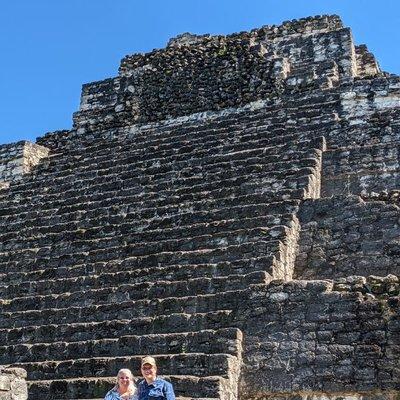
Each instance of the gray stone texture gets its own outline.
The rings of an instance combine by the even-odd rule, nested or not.
[[[300,393],[314,392],[327,393],[366,393],[370,391],[397,392],[399,383],[398,357],[399,341],[399,280],[395,275],[386,278],[360,277],[343,278],[337,281],[294,281],[286,283],[274,282],[264,287],[259,286],[249,294],[249,302],[238,309],[238,318],[246,325],[245,332],[241,393],[243,397],[256,398],[265,396],[265,392]]]
[[[398,205],[390,202],[378,201],[365,201],[357,196],[340,197],[335,195],[334,197],[304,201],[299,212],[300,223],[302,227],[300,238],[300,250],[296,260],[295,277],[305,279],[345,277],[351,275],[372,275],[385,276],[389,274],[400,275],[400,228],[399,224],[400,212]]]
[[[46,157],[49,151],[47,148],[27,141],[21,141],[19,142],[10,144],[0,145],[0,189],[9,187],[10,182],[20,180],[23,176],[25,174],[32,172],[35,166],[38,165],[42,158]]]
[[[0,367],[0,400],[26,400],[28,397],[28,392],[26,380],[26,371],[22,369],[18,368],[8,368]]]
[[[80,109],[75,113],[73,129],[48,133],[32,144],[25,142],[0,147],[0,292],[0,364],[26,369],[30,399],[101,399],[113,385],[118,368],[129,367],[138,375],[141,354],[154,354],[163,375],[173,383],[179,398],[314,400],[398,400],[400,391],[400,320],[399,315],[400,225],[399,148],[400,138],[400,78],[383,72],[365,45],[355,45],[350,31],[337,16],[318,16],[225,36],[183,34],[170,40],[165,49],[123,57],[118,77],[83,85]]]

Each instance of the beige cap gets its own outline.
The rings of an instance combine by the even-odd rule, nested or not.
[[[141,362],[141,366],[143,366],[145,364],[149,364],[155,367],[156,367],[156,362],[154,358],[150,356],[145,356],[147,357],[142,358]]]

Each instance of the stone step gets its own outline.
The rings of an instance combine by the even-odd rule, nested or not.
[[[47,191],[43,196],[47,202],[51,195],[68,195],[72,192],[76,194],[84,191],[91,190],[95,191],[112,189],[117,191],[123,188],[135,188],[146,197],[150,194],[152,198],[156,192],[157,196],[164,195],[164,192],[177,191],[177,192],[186,191],[191,188],[196,191],[213,190],[217,189],[220,185],[235,186],[238,181],[242,183],[250,183],[254,180],[261,179],[261,183],[272,190],[276,187],[279,187],[280,181],[293,177],[298,177],[312,173],[312,170],[318,167],[318,161],[313,159],[298,166],[287,163],[280,169],[275,170],[269,165],[256,165],[242,170],[230,171],[225,171],[221,170],[219,174],[190,176],[174,179],[167,179],[160,181],[154,181],[142,179],[142,177],[134,177],[123,179],[126,177],[114,176],[110,181],[107,177],[95,178],[90,181],[77,181],[73,184],[62,187],[55,186]]]
[[[269,209],[268,204],[257,204],[197,212],[185,209],[176,214],[162,210],[158,213],[156,209],[147,212],[119,212],[114,209],[112,214],[96,217],[80,216],[84,219],[62,223],[47,221],[48,225],[25,226],[21,223],[8,225],[0,236],[0,251],[15,250],[20,243],[24,248],[45,246],[47,242],[54,243],[61,237],[63,241],[103,238],[110,235],[114,237],[121,235],[138,236],[143,241],[165,240],[164,236],[171,238],[197,236],[207,232],[211,233],[218,229],[222,230],[231,229],[235,224],[235,220],[240,219],[248,221],[242,227],[260,226],[271,227],[275,225],[286,225],[289,214],[277,214],[269,215]],[[260,216],[263,220],[262,224],[252,224],[253,216]]]
[[[131,127],[118,127],[111,130],[106,126],[100,132],[97,126],[95,142],[92,135],[76,135],[72,138],[75,146],[71,145],[71,138],[64,139],[56,138],[63,143],[51,145],[52,138],[48,142],[42,142],[45,146],[53,148],[57,151],[67,148],[78,148],[87,147],[98,149],[104,146],[104,141],[122,142],[134,139],[138,147],[148,148],[152,146],[161,146],[169,141],[175,145],[179,142],[186,141],[192,141],[199,137],[218,136],[222,134],[230,136],[240,134],[244,126],[248,132],[263,130],[279,136],[283,130],[296,134],[303,131],[305,127],[319,132],[318,128],[329,119],[327,115],[316,115],[315,111],[310,109],[310,104],[302,104],[302,100],[285,99],[287,100],[278,107],[269,107],[258,110],[248,110],[226,116],[218,116],[212,119],[202,119],[198,121],[180,121],[179,119],[167,124],[163,122]],[[313,99],[316,107],[320,106],[333,108],[335,102],[318,101]],[[295,119],[296,124],[292,123]]]
[[[107,320],[96,322],[73,322],[65,324],[56,322],[55,324],[32,325],[8,329],[6,328],[0,329],[0,345],[4,346],[25,344],[62,342],[67,339],[71,342],[100,340],[105,339],[117,339],[123,336],[129,336],[137,334],[139,331],[143,335],[154,335],[167,334],[173,332],[177,333],[194,332],[205,330],[215,330],[222,329],[232,324],[231,310],[219,310],[217,311],[210,311],[203,313],[170,313],[164,316],[146,317],[138,317],[134,319],[125,319]]]
[[[290,162],[294,167],[303,165],[307,160],[319,157],[319,150],[306,147],[299,150],[283,148],[279,154],[275,146],[271,149],[262,146],[257,148],[231,153],[225,153],[211,157],[206,155],[198,158],[188,157],[181,161],[170,161],[163,159],[155,161],[136,162],[131,156],[122,160],[116,159],[109,154],[103,166],[94,156],[86,166],[74,165],[64,172],[48,172],[36,178],[31,185],[25,182],[25,191],[29,191],[34,183],[43,187],[50,185],[54,187],[70,186],[79,182],[91,181],[95,179],[106,179],[111,180],[117,176],[121,179],[128,179],[134,176],[139,177],[142,184],[152,181],[171,180],[183,177],[201,174],[205,176],[218,174],[222,171],[234,171],[248,169],[253,165],[274,165],[274,169],[284,168],[285,163]],[[307,142],[308,146],[317,145],[319,143]],[[22,182],[17,188],[22,188]]]
[[[45,193],[47,197],[52,193],[59,193],[64,186],[68,190],[72,185],[72,189],[76,189],[79,187],[84,187],[89,185],[94,186],[97,182],[101,182],[101,180],[109,182],[114,180],[121,180],[121,177],[126,176],[127,180],[132,184],[139,183],[143,186],[147,182],[159,180],[157,176],[158,175],[147,177],[142,174],[147,170],[143,170],[140,175],[136,176],[130,172],[132,168],[130,168],[129,173],[124,175],[120,173],[112,175],[100,175],[98,174],[86,180],[79,180],[79,174],[76,170],[72,177],[72,181],[70,185],[64,178],[60,177],[60,180],[63,185],[56,185],[53,179],[49,181],[49,187],[45,187],[42,183],[40,186],[38,182],[33,182],[33,190],[32,194],[27,188],[24,188],[24,195],[28,195],[33,196],[35,189],[41,188],[38,194],[42,194]],[[169,173],[164,176],[164,181],[169,182],[175,180],[180,176],[185,176],[185,174],[180,170],[175,170],[178,172]],[[249,166],[245,168],[240,168],[235,171],[235,174],[239,173],[241,169],[244,173],[247,170],[256,168],[258,169],[262,167],[263,163],[257,162],[254,167]],[[303,165],[307,165],[307,163],[312,163],[312,159],[316,157],[314,151],[306,156],[309,157],[313,153],[313,157],[305,159],[299,166]],[[286,168],[285,165],[288,161],[278,162],[274,167],[275,169]],[[220,174],[226,172],[226,168],[220,168]],[[197,174],[201,173],[205,177],[205,171],[197,172]],[[216,178],[216,173],[212,174],[207,174]],[[186,176],[193,175],[192,173],[187,173]],[[283,154],[280,158],[286,158]],[[57,191],[53,190],[57,186]],[[20,201],[17,197],[16,202]],[[158,176],[162,178],[163,174]],[[4,206],[8,206],[5,203]]]
[[[97,137],[95,141],[83,143],[85,138],[80,137],[80,147],[69,146],[61,153],[52,153],[48,159],[51,167],[63,165],[62,161],[67,153],[70,160],[74,159],[79,162],[89,159],[85,154],[92,154],[96,157],[101,158],[109,155],[111,150],[115,154],[142,154],[146,152],[172,152],[179,153],[184,152],[180,149],[193,145],[200,147],[207,145],[210,147],[220,147],[224,145],[231,145],[232,143],[245,142],[258,139],[265,139],[269,136],[273,140],[282,136],[282,132],[278,129],[261,127],[252,129],[247,126],[245,128],[233,127],[222,129],[213,129],[204,131],[204,125],[199,125],[196,130],[190,134],[188,129],[184,126],[184,132],[169,131],[167,136],[162,139],[153,136],[159,136],[159,132],[157,128],[149,132],[150,136],[142,137],[139,130],[133,135],[125,135],[121,132],[113,137]],[[291,134],[294,140],[298,140],[300,134],[291,132]],[[276,130],[280,133],[276,136]],[[134,147],[130,144],[134,141]],[[286,143],[291,140],[285,140]]]
[[[14,277],[14,281],[10,276],[0,287],[0,295],[3,300],[21,297],[39,296],[97,289],[105,287],[117,287],[122,285],[141,284],[148,282],[177,281],[204,278],[212,279],[232,275],[243,275],[260,271],[265,271],[275,278],[281,278],[274,275],[276,260],[272,257],[258,257],[260,258],[247,259],[216,264],[182,265],[173,265],[169,267],[140,268],[132,270],[126,263],[119,261],[113,264],[93,266],[95,270],[89,270],[90,266],[85,264],[86,269],[58,272],[56,268],[47,273],[45,269],[41,275],[34,273]],[[38,280],[34,277],[47,278],[47,279]],[[51,277],[51,273],[56,276]],[[22,280],[18,282],[18,278]]]
[[[92,205],[85,205],[80,198],[78,204],[70,204],[68,200],[56,210],[52,209],[43,209],[43,215],[39,213],[45,204],[41,203],[30,212],[26,211],[18,214],[0,217],[0,223],[4,228],[2,236],[6,241],[8,233],[12,233],[17,230],[26,236],[32,230],[41,229],[40,233],[45,233],[50,230],[49,227],[55,226],[54,231],[74,230],[74,226],[96,227],[105,224],[118,224],[129,223],[133,220],[169,220],[173,222],[177,219],[186,219],[185,223],[207,221],[214,219],[227,219],[240,212],[245,215],[247,211],[253,213],[252,209],[258,209],[256,213],[273,214],[274,210],[269,211],[269,208],[294,209],[289,206],[290,202],[284,205],[274,205],[269,202],[268,195],[253,194],[241,195],[237,202],[224,199],[196,199],[192,202],[188,201],[177,202],[179,196],[174,196],[176,202],[157,207],[156,204],[165,202],[162,198],[149,200],[150,207],[146,207],[147,200],[142,199],[129,205],[131,197],[127,196],[125,204],[121,203],[125,198],[118,197],[115,203],[94,209]],[[260,182],[259,188],[255,182],[238,182],[239,188],[226,186],[224,189],[227,195],[230,189],[234,192],[241,187],[265,192],[269,188],[279,196],[279,192],[286,192],[285,187],[292,185],[306,188],[308,183],[307,176],[292,177],[289,173],[287,177],[282,177],[282,181],[275,182],[273,176],[269,182],[268,178],[260,176],[252,176]],[[313,169],[300,172],[312,173]],[[246,205],[245,200],[251,201]],[[251,203],[254,197],[255,204]],[[116,195],[122,194],[115,191]],[[205,196],[205,190],[201,195]],[[189,219],[193,214],[193,220]],[[63,223],[66,226],[58,226]],[[136,196],[135,200],[139,200]]]
[[[157,241],[147,242],[141,242],[141,235],[132,236],[128,234],[114,237],[112,234],[101,239],[88,239],[64,241],[62,236],[52,244],[35,243],[27,249],[11,250],[0,253],[0,261],[5,262],[12,260],[22,259],[26,262],[34,261],[39,257],[43,258],[48,257],[55,258],[87,252],[106,251],[113,248],[121,250],[130,256],[140,257],[152,255],[156,256],[161,253],[177,253],[182,252],[209,251],[247,243],[252,243],[261,241],[284,240],[289,230],[290,218],[287,226],[283,225],[268,227],[252,227],[260,222],[263,223],[262,218],[259,222],[257,219],[243,220],[243,226],[250,225],[249,229],[235,229],[240,225],[238,221],[234,221],[219,230],[218,228],[208,234],[206,228],[201,228],[202,235],[178,239],[165,240],[164,236]],[[35,254],[37,248],[39,254]]]
[[[180,223],[168,224],[165,220],[149,222],[146,230],[142,231],[143,225],[136,225],[134,220],[131,224],[100,226],[96,228],[80,228],[74,231],[68,231],[44,235],[39,230],[33,238],[22,235],[20,239],[8,240],[0,245],[0,260],[6,260],[11,254],[14,260],[26,253],[30,254],[30,249],[41,249],[41,256],[51,255],[58,256],[63,254],[84,251],[89,248],[93,250],[119,246],[124,247],[128,246],[132,255],[137,255],[139,251],[145,254],[153,254],[164,251],[171,251],[194,250],[198,248],[213,248],[223,245],[235,244],[240,236],[240,242],[253,241],[253,236],[265,240],[280,238],[285,235],[286,227],[291,227],[293,223],[293,215],[271,216],[261,216],[250,218],[240,215],[235,215],[235,219],[229,219],[213,220],[186,226],[182,220],[182,226],[170,227]],[[256,215],[259,213],[255,212],[248,215]],[[152,229],[154,225],[156,229]]]
[[[211,163],[235,159],[242,152],[251,151],[261,148],[264,155],[273,154],[281,146],[291,145],[294,150],[299,143],[310,141],[304,134],[288,134],[284,131],[270,131],[263,129],[252,132],[248,129],[226,133],[222,138],[220,133],[214,132],[208,136],[198,136],[190,141],[180,140],[173,142],[169,137],[165,143],[150,145],[140,148],[135,137],[133,148],[130,144],[131,138],[123,144],[119,141],[108,140],[98,146],[94,146],[76,151],[72,149],[60,155],[50,156],[37,171],[39,175],[43,170],[59,173],[67,172],[72,169],[80,169],[90,166],[95,161],[99,165],[98,170],[113,167],[117,164],[110,161],[110,157],[118,162],[134,163],[139,168],[154,168],[160,161],[163,165],[173,162],[177,163],[177,168],[182,169],[189,165],[196,165],[196,158]],[[320,149],[320,143],[314,139],[316,143],[310,144],[307,148],[314,146]],[[190,154],[196,154],[200,157],[192,157],[181,157]],[[291,152],[283,151],[286,155]],[[149,154],[149,158],[142,157]]]
[[[88,140],[83,136],[78,137],[90,146],[103,147],[101,140],[113,140],[120,143],[134,138],[138,147],[147,148],[153,146],[159,146],[170,141],[175,145],[180,142],[195,140],[200,137],[238,135],[246,126],[246,131],[256,132],[260,130],[268,131],[272,134],[281,131],[285,126],[290,132],[299,133],[294,124],[289,124],[287,120],[293,118],[300,121],[297,115],[300,109],[302,115],[307,116],[307,120],[303,123],[308,126],[318,128],[320,116],[310,109],[310,105],[299,99],[289,98],[287,102],[282,102],[279,106],[273,105],[257,110],[246,110],[229,115],[219,115],[212,119],[192,121],[182,121],[176,120],[171,124],[157,123],[131,128],[116,128],[115,136],[108,134],[107,130],[98,136],[96,141]],[[319,102],[312,98],[316,106],[328,105],[325,98]],[[331,105],[336,105],[337,98]],[[310,112],[314,117],[310,117]]]
[[[172,196],[162,199],[143,202],[137,201],[137,197],[123,193],[119,196],[98,199],[90,196],[84,197],[77,197],[69,199],[63,203],[59,201],[54,204],[50,203],[43,204],[38,208],[30,208],[19,213],[17,208],[13,209],[11,215],[1,214],[5,211],[0,209],[2,225],[7,233],[7,226],[17,225],[21,227],[25,226],[29,227],[41,225],[52,225],[56,223],[70,222],[79,219],[84,220],[96,217],[117,215],[138,212],[149,213],[158,209],[159,216],[189,212],[200,212],[218,210],[226,208],[243,207],[253,205],[264,204],[268,209],[268,214],[292,212],[293,208],[298,206],[298,200],[272,202],[268,203],[266,195],[262,194],[250,194],[232,197],[213,198],[210,192],[210,198],[196,199],[198,200],[185,199],[181,196]]]
[[[99,157],[85,158],[83,154],[80,159],[75,159],[69,162],[66,154],[64,164],[49,167],[41,175],[37,174],[34,180],[43,182],[63,179],[68,180],[77,176],[84,177],[118,174],[125,174],[130,167],[133,175],[161,177],[162,175],[175,173],[175,177],[179,171],[182,175],[194,174],[198,171],[212,173],[220,169],[233,169],[256,163],[264,164],[315,157],[316,150],[311,146],[320,146],[319,142],[301,141],[290,148],[280,139],[278,143],[276,138],[273,142],[261,139],[257,143],[253,142],[240,143],[236,144],[237,148],[229,146],[229,149],[220,148],[218,153],[215,148],[208,151],[198,151],[185,157],[177,153],[175,148],[174,153],[161,158],[138,160],[131,154],[131,150],[119,153],[109,149],[109,153]],[[66,168],[60,170],[60,166]],[[62,163],[63,159],[58,161]]]
[[[88,201],[97,201],[112,197],[129,197],[133,198],[134,203],[153,202],[169,205],[168,201],[176,203],[179,198],[181,202],[190,201],[200,201],[206,198],[214,199],[255,194],[265,194],[265,202],[275,202],[282,199],[287,200],[302,197],[302,192],[293,194],[297,197],[292,196],[292,191],[307,189],[311,175],[315,172],[315,168],[303,168],[298,170],[283,171],[276,174],[254,174],[216,181],[206,184],[169,189],[158,191],[143,192],[140,186],[131,187],[117,182],[101,185],[80,191],[73,189],[67,192],[50,195],[43,194],[35,197],[21,197],[17,203],[22,205],[16,207],[10,199],[9,204],[0,209],[0,216],[5,216],[33,210],[52,209],[56,207],[63,209],[72,205],[82,204]],[[169,198],[174,200],[165,200]]]
[[[13,297],[19,294],[32,295],[52,294],[75,291],[73,288],[78,287],[82,290],[93,288],[100,288],[106,285],[114,286],[128,283],[167,280],[184,280],[202,277],[215,277],[238,274],[245,274],[257,271],[265,271],[278,280],[282,277],[274,275],[274,268],[277,261],[274,256],[267,256],[213,264],[177,265],[142,268],[138,265],[132,265],[129,259],[106,263],[87,263],[74,267],[49,268],[44,270],[37,270],[26,273],[17,272],[6,274],[0,274],[0,291],[3,298]]]
[[[253,195],[234,199],[224,199],[220,201],[211,200],[189,204],[174,204],[161,207],[152,207],[152,203],[148,205],[142,203],[130,204],[129,198],[123,203],[120,199],[113,205],[103,202],[104,206],[100,203],[95,209],[87,208],[76,211],[76,208],[70,207],[71,211],[66,210],[62,213],[57,211],[56,215],[38,211],[11,216],[1,218],[2,232],[1,237],[11,239],[7,235],[18,230],[18,234],[27,237],[29,231],[34,229],[38,233],[69,231],[81,228],[89,229],[101,226],[122,224],[139,219],[143,220],[168,219],[172,221],[179,217],[180,225],[182,225],[182,221],[196,223],[206,221],[232,218],[232,214],[245,216],[249,214],[277,216],[295,212],[298,208],[298,201],[290,201],[275,203],[265,203],[263,196]]]
[[[206,354],[221,353],[230,354],[235,356],[240,352],[242,336],[240,330],[233,328],[228,328],[217,330],[204,330],[196,332],[157,334],[147,334],[142,336],[134,335],[122,335],[117,338],[110,338],[97,340],[79,341],[67,341],[47,343],[26,343],[14,345],[0,346],[0,364],[7,364],[45,361],[70,360],[80,358],[130,356],[139,354],[165,354],[202,353]]]
[[[186,185],[191,179],[194,184],[198,184],[200,179],[206,182],[209,180],[218,180],[231,178],[235,176],[248,175],[263,172],[276,173],[292,169],[307,167],[316,167],[317,154],[305,154],[306,158],[294,161],[281,160],[284,156],[279,156],[281,161],[269,164],[262,160],[249,160],[247,166],[240,167],[233,169],[233,167],[220,168],[212,173],[205,171],[203,167],[199,167],[190,171],[183,171],[178,169],[170,173],[146,176],[142,170],[139,174],[133,174],[131,165],[128,172],[103,175],[97,175],[82,180],[78,173],[71,175],[71,182],[67,181],[64,177],[60,177],[58,183],[54,180],[48,180],[48,187],[36,181],[33,190],[28,189],[16,196],[16,200],[12,198],[13,193],[9,191],[8,204],[3,204],[4,208],[20,204],[21,200],[21,195],[25,197],[38,198],[42,198],[46,199],[60,193],[66,192],[73,195],[72,190],[78,191],[86,187],[97,187],[103,185],[106,189],[109,182],[119,182],[124,181],[127,187],[134,187],[140,184],[143,188],[150,188],[156,184],[161,189],[172,182],[177,187],[180,185]]]
[[[164,281],[136,283],[130,284],[126,283],[118,286],[104,286],[103,288],[95,289],[83,290],[78,287],[74,289],[78,291],[58,294],[54,294],[18,297],[14,297],[9,300],[0,300],[0,312],[11,312],[35,310],[50,308],[84,307],[89,306],[145,299],[160,299],[168,297],[182,297],[191,296],[199,294],[210,294],[247,288],[250,284],[267,283],[271,280],[271,276],[262,270],[245,275],[229,275],[225,277],[205,278],[197,278],[181,281]]]
[[[102,357],[78,358],[70,360],[30,362],[24,363],[14,363],[10,366],[26,369],[27,373],[27,379],[30,381],[41,380],[65,379],[78,378],[89,376],[116,376],[119,369],[127,367],[133,371],[140,371],[140,360],[145,354],[140,355],[117,357]],[[155,355],[158,369],[164,374],[168,375],[172,374],[181,375],[185,374],[199,376],[221,376],[227,378],[232,363],[236,361],[236,357],[226,354],[183,353],[185,354],[177,354]]]
[[[80,181],[75,179],[72,184],[58,185],[51,183],[49,187],[42,187],[37,185],[31,190],[22,191],[21,193],[9,192],[8,203],[3,205],[2,215],[7,215],[7,210],[20,204],[29,198],[29,205],[38,205],[44,202],[51,202],[61,198],[76,197],[89,192],[96,193],[118,192],[129,189],[144,199],[160,198],[166,195],[176,195],[190,191],[212,191],[224,186],[230,187],[248,183],[258,182],[270,190],[276,190],[285,179],[311,174],[314,168],[319,168],[319,163],[317,157],[300,162],[297,168],[288,162],[280,163],[276,168],[272,165],[263,165],[255,164],[250,167],[234,171],[228,171],[222,170],[217,174],[191,176],[153,181],[140,176],[130,175],[126,177],[122,177],[117,174],[111,177],[107,176],[102,176]],[[19,213],[26,209],[20,207]]]
[[[266,241],[262,240],[225,246],[220,246],[212,249],[173,251],[162,251],[158,253],[141,255],[143,256],[132,254],[129,246],[120,246],[104,248],[99,250],[91,250],[71,253],[67,252],[60,256],[48,255],[50,256],[43,255],[44,249],[37,249],[27,250],[22,253],[23,257],[16,258],[15,254],[11,253],[6,257],[4,256],[0,262],[0,268],[4,273],[17,272],[29,272],[46,268],[52,268],[61,265],[65,267],[70,267],[88,263],[100,262],[105,263],[112,262],[116,260],[124,260],[128,259],[132,266],[136,265],[147,268],[154,266],[183,264],[190,265],[206,264],[235,261],[242,259],[267,256],[278,256],[283,249],[279,240]],[[262,238],[263,234],[260,230],[259,234]],[[138,251],[133,246],[133,252]],[[285,230],[281,230],[282,235]]]
[[[43,381],[32,381],[28,382],[29,399],[54,400],[71,399],[76,398],[85,399],[99,397],[104,398],[105,394],[115,385],[115,376],[105,377],[92,377],[69,379],[62,379]],[[192,396],[197,399],[200,398],[216,398],[221,399],[221,393],[226,384],[226,379],[219,377],[205,377],[189,376],[185,375],[179,376],[174,375],[170,376],[164,375],[160,377],[167,379],[173,384],[175,395],[187,397]]]
[[[225,123],[223,127],[215,125],[214,128],[208,123],[190,127],[186,125],[173,128],[163,132],[161,125],[149,130],[143,129],[137,129],[134,135],[130,134],[124,134],[123,129],[112,138],[109,134],[104,137],[98,137],[96,141],[87,142],[83,145],[84,149],[90,149],[90,153],[98,156],[109,154],[110,148],[123,148],[124,144],[134,141],[136,152],[145,152],[149,150],[154,151],[165,151],[177,149],[192,144],[198,145],[207,144],[211,146],[216,146],[238,141],[247,142],[253,137],[255,139],[261,139],[269,137],[272,139],[279,138],[288,133],[293,136],[293,140],[287,139],[284,142],[295,141],[300,137],[299,130],[290,129],[287,125],[286,131],[283,127],[286,121],[283,117],[280,124],[276,123],[277,119],[275,118],[275,123],[272,124],[264,114],[256,124],[245,123],[241,125],[237,117]],[[69,149],[70,155],[78,157],[82,155],[82,147]],[[316,130],[316,126],[310,120],[305,128]]]
[[[210,156],[214,154],[223,154],[229,163],[231,169],[235,159],[239,156],[244,159],[245,164],[248,157],[247,152],[258,148],[261,153],[262,158],[268,163],[273,163],[280,160],[278,156],[280,155],[282,160],[294,158],[293,160],[301,158],[315,157],[315,148],[322,148],[321,140],[307,139],[298,142],[282,144],[279,146],[273,146],[268,147],[269,142],[258,141],[235,144],[231,146],[218,148],[218,147],[202,150],[192,146],[189,148],[194,152],[178,154],[166,155],[159,158],[154,158],[150,151],[146,151],[143,155],[143,162],[145,159],[145,163],[139,170],[141,159],[136,158],[130,154],[129,158],[125,162],[127,173],[122,173],[123,176],[134,177],[141,182],[149,179],[143,173],[151,172],[155,165],[162,167],[166,165],[170,164],[174,171],[184,171],[184,168],[180,169],[176,164],[189,158],[193,159],[202,165],[205,170],[210,169],[211,171],[217,169],[220,162],[216,164],[212,163],[208,166]],[[67,176],[59,174],[60,185],[73,186],[80,182],[82,186],[93,185],[93,180],[102,178],[108,181],[112,181],[114,177],[117,178],[121,175],[121,171],[112,172],[107,169],[103,170],[97,168],[97,163],[94,156],[90,159],[93,166],[87,173],[87,178],[80,179],[79,174],[80,174],[79,165],[76,161],[71,166],[72,172],[69,179]],[[38,186],[45,188],[51,193],[55,192],[55,188],[60,186],[54,178],[58,177],[56,172],[56,176],[50,175],[48,180],[46,173],[43,178],[50,184],[46,185],[43,180],[40,183],[36,180],[18,182],[12,185],[11,195],[25,194],[30,192],[30,190],[37,191]],[[118,169],[118,161],[112,153],[108,153],[108,160],[113,159],[113,168]],[[220,170],[226,170],[223,164]],[[166,180],[170,180],[170,176],[166,175]],[[160,178],[164,175],[161,173]],[[176,172],[172,175],[176,176]]]
[[[90,201],[65,205],[59,208],[43,208],[0,217],[6,233],[16,228],[47,226],[76,221],[80,219],[91,220],[95,218],[110,217],[119,218],[117,217],[135,213],[146,219],[153,218],[157,216],[162,217],[172,215],[185,214],[190,212],[194,214],[208,212],[212,213],[221,212],[226,209],[239,209],[247,207],[268,207],[268,215],[289,213],[298,208],[299,200],[293,200],[274,202],[266,202],[266,195],[254,194],[216,199],[212,198],[194,201],[179,201],[178,197],[170,198],[170,202],[162,201],[158,202],[150,201],[145,203],[134,201],[135,197],[127,196],[101,199],[97,201]]]
[[[279,157],[274,161],[270,163],[262,163],[255,160],[254,163],[234,168],[226,168],[220,167],[212,171],[205,171],[201,170],[193,171],[176,170],[170,173],[154,175],[146,175],[146,169],[137,174],[132,173],[131,168],[126,172],[119,172],[112,174],[96,175],[82,180],[78,174],[73,174],[70,181],[62,177],[57,181],[51,181],[51,187],[46,188],[46,195],[50,195],[56,193],[62,193],[71,189],[80,190],[86,187],[95,187],[101,185],[106,185],[110,182],[123,182],[128,186],[134,187],[139,184],[143,190],[152,191],[154,187],[158,190],[164,190],[173,186],[178,187],[192,185],[197,185],[202,182],[206,182],[215,180],[230,179],[239,176],[265,172],[276,174],[283,171],[296,170],[309,167],[312,168],[316,166],[318,156],[289,161],[278,161]],[[29,189],[27,191],[23,193],[29,193]]]
[[[103,132],[103,134],[97,134],[96,141],[85,141],[85,137],[79,136],[80,145],[85,148],[90,148],[90,152],[98,154],[102,152],[108,152],[108,148],[112,145],[117,146],[122,146],[124,142],[135,141],[135,148],[139,151],[155,150],[156,149],[167,150],[171,148],[178,148],[189,143],[197,144],[202,140],[208,143],[216,140],[223,143],[230,140],[236,140],[246,134],[260,134],[264,136],[278,137],[289,133],[298,136],[307,130],[319,133],[321,124],[320,115],[310,115],[310,110],[302,110],[302,114],[308,118],[304,121],[296,116],[298,109],[285,110],[283,103],[282,108],[273,112],[269,115],[264,112],[255,118],[243,118],[238,114],[217,123],[206,121],[191,126],[187,124],[164,127],[160,124],[156,124],[149,128],[141,127],[132,132],[128,129],[119,128],[117,132]],[[297,120],[297,125],[286,122],[291,119],[290,114],[294,114],[293,118]],[[72,154],[79,154],[80,148],[76,149],[71,148]],[[74,140],[79,139],[75,136]],[[311,137],[316,135],[307,135]]]
[[[12,328],[33,325],[64,324],[80,322],[97,322],[105,320],[124,319],[132,319],[142,317],[151,317],[173,313],[202,313],[210,311],[236,309],[242,296],[246,293],[246,289],[224,292],[220,292],[213,294],[203,294],[195,296],[175,297],[168,297],[160,299],[113,302],[108,304],[103,304],[80,307],[56,308],[50,308],[38,310],[21,311],[13,312],[5,312],[0,315],[0,328]]]

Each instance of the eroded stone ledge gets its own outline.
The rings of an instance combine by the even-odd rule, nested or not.
[[[0,190],[8,187],[10,183],[19,180],[26,174],[30,173],[34,167],[38,165],[41,159],[47,156],[49,152],[48,148],[26,141],[22,141],[13,143],[0,146]]]
[[[28,393],[26,380],[27,374],[25,370],[20,368],[6,368],[0,367],[0,400],[26,400],[28,397]]]

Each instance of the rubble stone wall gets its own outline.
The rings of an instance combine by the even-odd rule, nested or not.
[[[251,292],[247,301],[242,301],[236,317],[244,323],[244,352],[241,385],[241,398],[259,399],[264,398],[334,398],[338,396],[344,398],[383,398],[394,399],[399,389],[400,369],[398,364],[400,333],[399,280],[395,275],[387,278],[367,277],[350,277],[335,281],[296,281],[285,283],[274,281],[264,288],[258,287]]]
[[[127,56],[121,61],[120,76],[83,86],[80,110],[74,114],[74,126],[78,131],[87,133],[97,129],[141,123],[177,117],[203,111],[218,110],[230,107],[238,107],[259,99],[276,98],[285,92],[289,93],[323,87],[327,88],[336,86],[340,80],[356,76],[357,72],[356,58],[350,30],[342,26],[339,17],[324,17],[287,23],[279,27],[268,27],[226,36],[199,36],[187,34],[172,40],[167,48],[148,53]]]
[[[20,142],[16,143],[3,145],[0,146],[0,181],[3,185],[7,185],[9,181],[16,179],[24,174],[24,170],[23,153],[25,142]]]
[[[400,188],[400,144],[396,143],[388,143],[359,147],[343,148],[325,152],[323,156],[322,187],[322,197],[329,197],[333,195],[346,195],[388,191],[395,189]]]
[[[28,393],[26,379],[27,374],[25,370],[18,368],[0,368],[0,400],[26,400],[28,397]]]
[[[371,76],[375,76],[376,74],[380,72],[380,68],[373,54],[369,52],[366,45],[355,46],[356,57],[357,63],[357,75],[365,77]]]
[[[26,141],[21,141],[15,143],[3,145],[0,146],[0,187],[8,187],[10,182],[21,179],[22,175],[29,173],[40,161],[44,157],[48,155],[48,149],[42,146]]]
[[[299,216],[301,227],[299,246],[300,250],[297,257],[294,276],[298,279],[312,279],[345,277],[351,275],[374,275],[383,276],[400,273],[400,227],[399,222],[400,210],[397,205],[384,202],[365,202],[358,196],[340,197],[335,197],[312,200],[306,200],[301,206]]]

